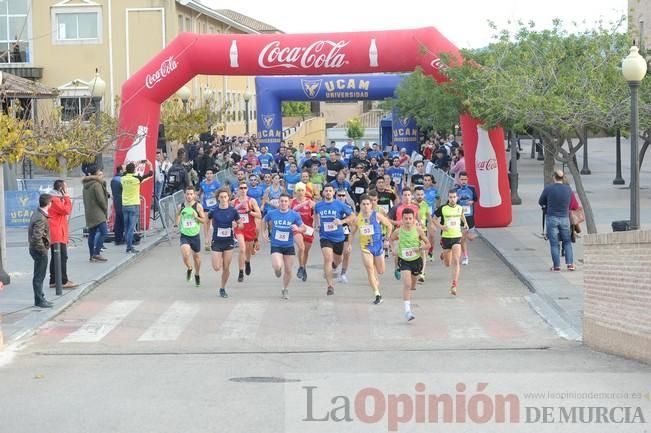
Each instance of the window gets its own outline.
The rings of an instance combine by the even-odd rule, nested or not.
[[[191,32],[193,31],[191,21],[192,20],[188,17],[186,17],[185,20],[185,24],[184,31],[187,32]]]
[[[184,19],[183,15],[179,14],[178,17],[178,31],[179,33],[184,31]]]
[[[31,31],[29,15],[29,0],[0,0],[0,63],[29,63],[29,42]]]
[[[62,109],[62,121],[70,121],[83,114],[83,119],[87,121],[93,117],[94,113],[94,108],[92,102],[92,98],[88,97],[61,97],[60,101]]]
[[[101,43],[102,27],[101,8],[93,7],[83,7],[81,8],[65,8],[53,9],[53,33],[54,43],[59,44],[79,44],[90,43],[92,44]]]

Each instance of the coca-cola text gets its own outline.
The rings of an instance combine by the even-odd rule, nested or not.
[[[160,66],[159,69],[152,74],[147,74],[145,81],[146,87],[150,89],[152,88],[159,82],[177,68],[177,63],[174,58],[171,56],[163,61]]]
[[[273,41],[266,45],[261,51],[258,60],[259,66],[266,69],[282,67],[287,68],[322,68],[334,69],[339,68],[348,63],[345,59],[345,54],[340,50],[348,45],[351,41],[340,41],[336,42],[327,40],[320,41],[316,41],[306,47],[286,47],[282,48],[279,41]]]
[[[485,171],[497,169],[497,159],[493,158],[493,159],[484,160],[476,162],[476,166],[477,170],[487,170]]]

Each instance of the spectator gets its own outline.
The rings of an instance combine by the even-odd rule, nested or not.
[[[123,168],[121,164],[116,168],[116,172],[110,183],[111,193],[113,202],[114,220],[113,228],[114,234],[114,241],[115,245],[121,245],[125,243],[124,232],[124,221],[122,205],[122,189],[121,178],[123,174]]]
[[[62,287],[66,289],[72,289],[78,285],[68,279],[67,270],[67,245],[69,241],[69,232],[68,219],[72,210],[72,203],[69,196],[66,183],[62,180],[56,180],[53,186],[51,206],[48,212],[52,258],[50,264],[50,277],[49,279],[50,287],[55,287],[56,280],[55,278],[54,255],[55,247],[58,243],[60,249],[61,265],[61,277]]]
[[[539,205],[542,206],[545,213],[546,233],[549,241],[553,265],[551,269],[554,272],[560,272],[559,233],[565,253],[565,259],[568,271],[575,271],[575,266],[573,260],[573,252],[571,240],[569,212],[572,195],[572,191],[570,186],[563,183],[564,179],[564,173],[558,169],[553,176],[553,183],[545,186],[539,199]]]
[[[458,180],[458,176],[460,172],[465,172],[465,162],[464,151],[460,147],[455,149],[456,154],[454,162],[450,169],[449,173],[455,180],[455,184]]]
[[[42,193],[39,197],[39,208],[32,215],[28,230],[28,234],[29,252],[34,261],[33,279],[32,282],[35,302],[35,306],[42,308],[50,308],[54,305],[45,299],[43,291],[43,282],[46,276],[48,260],[48,252],[50,245],[50,239],[48,219],[48,212],[51,205],[51,195]]]
[[[150,161],[146,160],[145,163],[149,171],[143,176],[135,174],[135,165],[132,161],[126,165],[126,173],[121,179],[123,189],[122,202],[125,227],[125,234],[127,246],[126,253],[135,253],[140,252],[133,247],[134,235],[140,211],[140,186],[143,181],[153,175],[152,165]]]
[[[89,255],[91,262],[105,262],[108,260],[101,255],[101,249],[104,241],[108,233],[107,225],[108,205],[108,193],[102,172],[96,167],[92,167],[90,171],[90,175],[82,179],[83,189],[83,197],[86,225],[89,231],[88,237]]]

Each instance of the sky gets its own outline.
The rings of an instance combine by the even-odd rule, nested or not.
[[[600,19],[607,21],[614,20],[627,13],[627,0],[454,0],[447,2],[432,0],[395,0],[391,2],[384,1],[352,0],[299,1],[295,0],[199,0],[206,5],[218,9],[231,9],[272,25],[286,33],[312,33],[404,29],[434,26],[459,48],[477,48],[485,46],[491,41],[492,31],[487,24],[488,20],[495,21],[499,27],[506,26],[508,20],[535,21],[538,28],[548,28],[555,17],[567,22],[587,22],[591,24]],[[390,5],[382,8],[381,3]]]

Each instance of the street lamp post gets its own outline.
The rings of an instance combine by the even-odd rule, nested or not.
[[[614,180],[613,179],[613,184],[617,185],[621,185],[625,184],[625,181],[622,177],[621,166],[621,130],[618,128],[616,132],[616,176]]]
[[[190,89],[186,86],[182,86],[176,93],[180,98],[183,104],[184,112],[187,112],[187,106],[191,93]]]
[[[92,100],[95,113],[95,127],[98,132],[100,129],[100,104],[105,92],[106,87],[106,83],[100,78],[98,69],[96,69],[96,73],[94,77],[89,83]],[[96,153],[95,164],[99,170],[103,170],[103,154],[101,150]]]
[[[249,102],[251,98],[251,95],[248,88],[248,83],[245,91],[243,97],[245,104],[245,133],[248,137],[249,133]]]
[[[630,226],[631,230],[637,230],[640,226],[640,212],[639,195],[640,191],[639,178],[638,147],[638,138],[639,134],[638,127],[639,114],[638,107],[638,92],[640,84],[647,71],[647,64],[645,59],[640,55],[636,46],[632,46],[628,56],[622,61],[622,72],[625,79],[628,83],[631,91],[631,129],[630,138],[631,149],[630,201]]]

